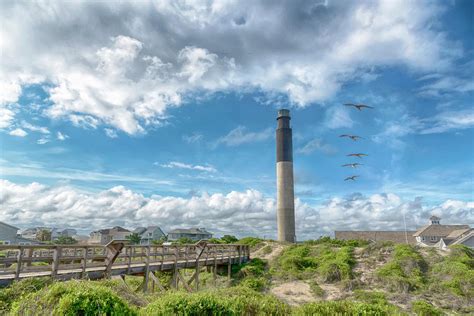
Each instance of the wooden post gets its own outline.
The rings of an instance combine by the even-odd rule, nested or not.
[[[88,247],[84,247],[86,248],[83,248],[83,252],[82,265],[82,278],[85,278],[86,276],[87,259],[88,253]]]
[[[230,286],[231,278],[231,257],[229,254],[228,259],[228,282]]]
[[[166,291],[165,290],[165,289],[159,280],[154,274],[153,272],[150,272],[150,276],[152,279],[154,284],[156,283],[158,287],[159,287],[162,292]]]
[[[178,282],[179,282],[177,274],[178,272],[178,265],[177,267],[178,261],[179,251],[178,246],[175,246],[174,257],[175,255],[174,266],[174,277],[173,275],[174,281],[174,285],[175,289],[178,289]]]
[[[238,251],[239,261],[239,265],[243,264],[242,263],[242,245],[238,245]]]
[[[146,256],[145,259],[145,269],[144,282],[144,286],[143,291],[146,293],[148,291],[149,275],[149,269],[150,251],[150,246],[147,246],[145,249]]]
[[[131,266],[134,250],[135,249],[131,246],[129,246],[126,251],[128,251],[128,264],[127,273],[130,274],[131,272]]]
[[[27,267],[32,266],[32,260],[31,262],[33,251],[33,249],[31,248],[26,248],[25,251],[26,257],[28,260],[26,261],[26,265]]]
[[[111,276],[112,265],[113,265],[116,259],[125,245],[124,242],[116,241],[112,241],[107,244],[105,248],[106,250],[105,269],[104,273],[106,278],[110,278]]]
[[[214,246],[214,259],[213,276],[214,284],[216,287],[217,281],[217,248],[218,247]]]
[[[51,276],[54,278],[57,276],[58,268],[59,268],[59,264],[61,249],[60,247],[56,246],[53,251],[53,255],[52,270]]]
[[[19,251],[17,257],[17,264],[16,268],[15,279],[18,281],[20,277],[21,268],[22,264],[23,248],[22,246],[19,246]]]

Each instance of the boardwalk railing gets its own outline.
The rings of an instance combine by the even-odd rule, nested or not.
[[[199,284],[199,271],[201,267],[214,267],[214,276],[218,266],[227,265],[229,273],[231,264],[241,264],[249,260],[250,256],[249,247],[245,245],[223,244],[208,244],[202,241],[196,244],[186,245],[128,245],[123,241],[115,241],[105,246],[101,245],[0,245],[0,284],[7,284],[15,280],[31,277],[51,276],[56,279],[86,278],[95,279],[120,275],[143,275],[147,285],[150,272],[155,283],[154,271],[172,271],[176,274],[172,281],[177,285],[179,278],[179,269],[186,268],[196,268],[194,279],[197,288]]]

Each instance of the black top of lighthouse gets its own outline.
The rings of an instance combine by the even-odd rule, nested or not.
[[[290,113],[288,109],[279,109],[277,118],[276,141],[276,154],[277,162],[286,161],[293,162],[292,136],[292,131],[290,125]]]

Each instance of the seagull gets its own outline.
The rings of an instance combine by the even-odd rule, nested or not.
[[[367,154],[361,153],[352,153],[354,154],[349,154],[345,156],[352,156],[356,157],[361,158],[364,156],[368,156]]]
[[[356,168],[361,165],[362,165],[364,164],[356,163],[348,163],[350,164],[345,164],[341,166],[344,167],[349,167]]]
[[[356,108],[360,111],[364,108],[368,108],[373,109],[373,107],[362,104],[358,104],[348,103],[343,105],[347,106],[351,106]]]
[[[358,178],[360,176],[357,175],[353,175],[355,176],[348,177],[343,180],[346,181],[350,180],[355,181],[357,177]]]
[[[340,137],[345,137],[350,138],[354,141],[357,141],[357,139],[362,139],[364,138],[356,135],[352,135],[344,134],[339,136]]]

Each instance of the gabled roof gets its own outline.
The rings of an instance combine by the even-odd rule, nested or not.
[[[1,224],[13,229],[19,230],[20,229],[16,227],[0,221],[0,225]]]
[[[467,229],[471,228],[467,225],[428,225],[419,229],[413,236],[417,237],[418,236],[436,236],[445,237],[447,236],[454,231],[458,230]]]
[[[137,228],[133,230],[133,233],[139,234],[140,235],[144,233],[147,229],[148,228],[142,227],[137,227]]]
[[[452,231],[449,235],[446,236],[446,238],[451,239],[451,238],[453,239],[457,238],[466,233],[470,231],[471,229],[469,228],[465,228],[467,229],[460,229]]]
[[[466,235],[460,238],[459,238],[451,243],[451,245],[453,245],[460,244],[469,239],[474,237],[474,230],[470,232]]]
[[[174,233],[191,234],[202,234],[211,235],[211,233],[202,228],[195,228],[183,229],[179,228],[181,229],[175,229],[170,231],[169,233]]]

